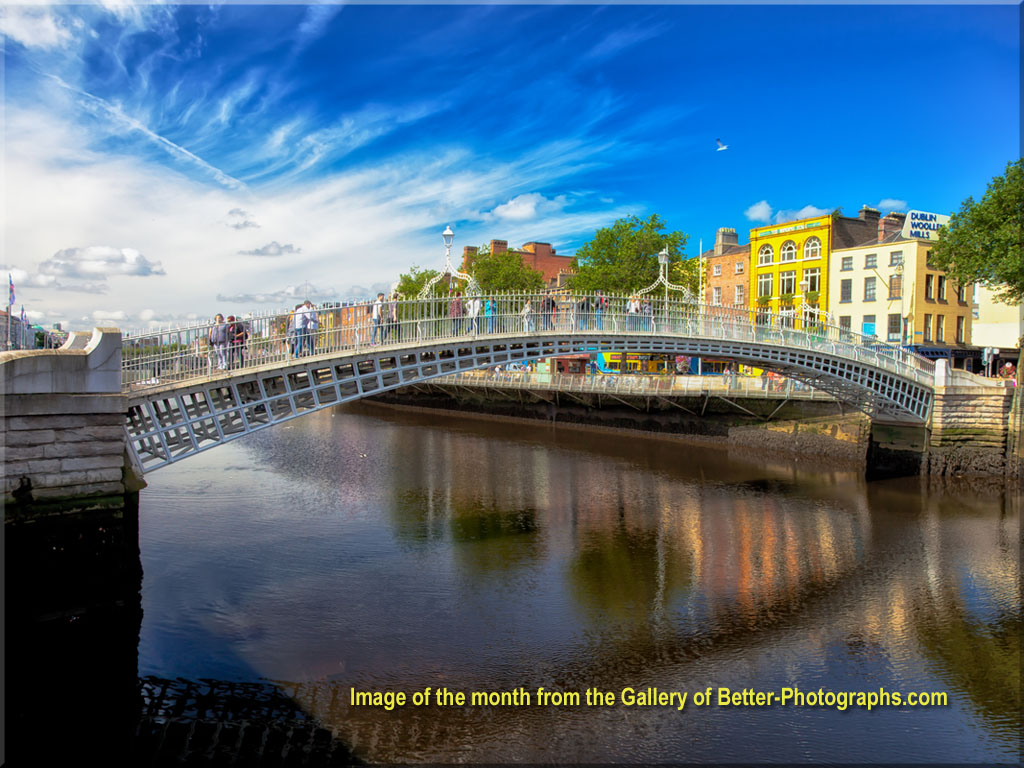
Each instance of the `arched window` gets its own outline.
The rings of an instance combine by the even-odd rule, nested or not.
[[[782,246],[780,252],[780,261],[785,262],[796,261],[797,248],[793,241],[786,241]]]
[[[804,259],[813,259],[820,258],[821,252],[821,241],[816,237],[811,237],[804,243]]]
[[[758,255],[758,265],[772,264],[774,252],[772,246],[768,244],[764,244],[759,250]]]

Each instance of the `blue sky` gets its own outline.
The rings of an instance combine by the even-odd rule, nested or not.
[[[863,205],[950,213],[968,195],[976,196],[1020,154],[1020,10],[1015,6],[402,5],[11,5],[2,9],[6,187],[3,261],[31,318],[79,327],[110,323],[130,327],[285,306],[308,293],[316,300],[363,297],[414,265],[440,267],[445,258],[440,233],[448,223],[456,232],[454,252],[497,238],[517,246],[536,239],[570,255],[599,228],[622,216],[660,214],[670,227],[690,234],[689,255],[720,226],[735,227],[744,243],[750,227],[841,207],[852,215]],[[730,149],[715,151],[718,136]]]

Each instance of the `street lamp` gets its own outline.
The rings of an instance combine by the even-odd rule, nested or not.
[[[475,278],[468,274],[463,273],[455,269],[452,265],[450,257],[454,236],[453,230],[447,225],[442,235],[446,251],[445,266],[441,273],[432,278],[424,287],[418,295],[419,299],[427,298],[434,285],[446,275],[454,279],[459,279],[467,282],[466,296],[478,296],[481,290]]]

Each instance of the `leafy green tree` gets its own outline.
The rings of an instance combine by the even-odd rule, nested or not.
[[[597,290],[624,293],[643,288],[657,280],[659,272],[658,253],[667,247],[670,257],[670,270],[681,261],[681,254],[689,236],[679,231],[667,232],[665,223],[656,213],[646,219],[633,216],[617,220],[609,227],[598,230],[592,239],[577,250],[574,265],[578,271],[571,279],[571,288],[585,293]]]
[[[694,297],[697,298],[700,286],[700,271],[698,258],[691,258],[674,262],[670,262],[668,278],[670,282],[676,285],[680,285],[689,289]]]
[[[1024,159],[1008,163],[1005,175],[994,177],[980,203],[968,197],[962,204],[959,212],[953,214],[949,223],[939,229],[938,240],[932,249],[931,260],[936,267],[944,269],[951,278],[962,285],[977,283],[997,291],[996,298],[1004,303],[1019,304],[1024,298],[1024,175]]]
[[[544,288],[544,279],[542,273],[526,266],[518,253],[511,251],[492,254],[488,247],[482,247],[471,257],[469,265],[463,265],[463,271],[469,272],[476,278],[484,294],[506,291],[535,292]]]
[[[439,270],[423,269],[413,265],[408,273],[401,274],[398,282],[397,291],[407,299],[416,299],[426,283],[439,274]],[[438,295],[448,291],[448,280],[440,280],[434,287],[433,293]]]

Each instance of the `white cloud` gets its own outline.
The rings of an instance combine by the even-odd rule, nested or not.
[[[744,213],[748,220],[757,221],[768,223],[771,219],[772,213],[772,208],[766,200],[762,200],[752,205],[746,209]]]
[[[71,284],[55,283],[53,287],[60,291],[64,291],[91,294],[105,294],[109,291],[109,287],[106,283],[94,282],[87,282],[85,283],[75,283]]]
[[[536,218],[541,215],[560,212],[567,204],[566,196],[562,195],[549,199],[538,193],[523,194],[495,207],[489,214],[484,214],[485,221],[489,216],[501,220],[522,221]]]
[[[161,262],[151,262],[135,249],[129,248],[116,248],[108,246],[88,246],[62,249],[39,265],[40,274],[61,277],[105,280],[108,276],[117,275],[147,276],[152,275],[165,275]]]
[[[28,48],[50,49],[65,46],[73,36],[54,16],[45,9],[9,5],[0,8],[0,32]]]
[[[791,210],[780,210],[775,213],[774,218],[774,223],[780,224],[801,219],[815,217],[824,215],[830,212],[830,209],[822,209],[811,205],[807,205],[799,209]]]
[[[90,320],[96,323],[108,322],[119,323],[125,322],[130,316],[125,311],[119,310],[95,310],[89,315],[81,319],[86,320]]]
[[[908,205],[907,201],[890,198],[885,198],[880,200],[875,207],[880,210],[893,211],[905,211]]]
[[[228,213],[228,219],[227,226],[235,229],[258,228],[261,226],[253,220],[248,212],[238,207],[231,209]]]
[[[559,188],[581,171],[597,167],[609,144],[580,137],[553,141],[501,162],[460,148],[434,147],[382,158],[309,181],[288,180],[246,190],[243,204],[238,193],[205,179],[191,178],[150,160],[123,155],[102,155],[94,147],[108,136],[107,126],[75,120],[67,111],[68,94],[61,89],[65,102],[46,112],[7,105],[7,189],[19,189],[5,198],[6,252],[16,255],[24,274],[14,277],[18,291],[34,309],[58,308],[87,326],[97,298],[82,289],[109,282],[112,274],[167,273],[158,280],[133,280],[127,292],[124,283],[112,282],[108,302],[133,315],[149,308],[160,317],[196,313],[204,318],[225,310],[224,301],[238,302],[229,310],[237,314],[260,305],[293,305],[299,297],[295,285],[340,286],[340,291],[320,291],[317,301],[369,298],[415,264],[436,269],[445,258],[440,233],[449,221],[456,231],[455,252],[495,237],[520,244],[534,239],[559,244],[577,241],[622,216],[643,212],[636,206],[614,205],[576,193],[546,197],[530,190]],[[240,259],[223,257],[239,250],[239,230],[229,224],[253,220],[251,211],[258,211],[261,231],[273,231],[282,250],[302,241],[302,258],[252,258],[240,269]],[[499,219],[492,207],[495,189],[509,190],[500,211],[513,216]],[[114,244],[101,253],[67,248],[68,243]],[[127,250],[143,255],[144,261],[127,259]],[[31,273],[41,285],[29,287],[26,281]],[[62,195],[52,194],[58,179]],[[534,218],[515,218],[532,210]]]
[[[259,248],[246,251],[238,251],[238,255],[243,255],[267,257],[275,257],[283,255],[287,255],[298,254],[302,252],[302,248],[296,248],[291,243],[282,245],[275,241],[272,242]]]

